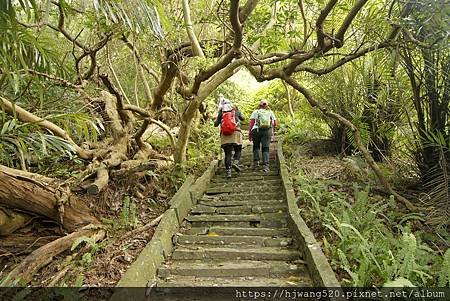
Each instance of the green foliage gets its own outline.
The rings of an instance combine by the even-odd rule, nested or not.
[[[0,116],[3,120],[0,124],[0,163],[12,167],[21,167],[25,168],[33,162],[36,163],[50,157],[55,154],[66,155],[71,156],[73,151],[71,145],[61,138],[48,134],[42,133],[36,130],[36,126],[31,124],[21,124],[15,119],[10,119],[0,111]]]
[[[309,179],[300,172],[294,178],[295,185],[301,187],[299,202],[309,209],[302,214],[314,225],[323,224],[325,231],[324,247],[326,252],[331,255],[331,261],[333,266],[346,272],[350,278],[343,281],[352,286],[379,286],[397,279],[406,279],[417,286],[438,285],[435,275],[438,266],[441,260],[434,251],[421,241],[417,234],[412,233],[408,225],[413,221],[421,218],[415,214],[401,217],[399,222],[388,213],[396,209],[392,198],[388,200],[377,196],[369,195],[370,187],[362,187],[355,184],[351,196],[340,192],[338,184],[332,181],[321,181]],[[397,230],[393,227],[397,225]]]
[[[95,253],[99,248],[99,246],[93,238],[85,236],[84,236],[77,238],[72,245],[71,250],[72,251],[76,249],[80,244],[85,243],[91,247],[92,254],[93,253]]]
[[[443,287],[450,286],[450,249],[447,249],[442,259],[442,262],[440,266],[441,268],[438,274],[438,286]]]
[[[134,201],[128,196],[125,196],[123,199],[122,210],[121,208],[120,219],[120,223],[118,227],[123,228],[128,230],[133,229],[137,226],[137,222],[136,205]]]
[[[303,143],[311,140],[316,139],[324,138],[328,136],[328,129],[326,125],[321,120],[313,118],[310,116],[301,115],[293,117],[290,116],[278,115],[280,125],[278,130],[278,134],[282,135],[285,142],[288,143]]]
[[[100,0],[93,0],[93,7],[98,18],[102,19],[103,17],[106,24],[120,24],[126,28],[137,33],[144,33],[148,28],[152,29],[154,35],[162,39],[166,36],[162,27],[163,23],[170,31],[170,24],[164,11],[164,7],[159,0],[132,0],[122,1]]]
[[[37,125],[29,123],[22,123],[0,111],[0,163],[10,167],[23,168],[30,166],[38,166],[40,170],[48,168],[45,163],[49,163],[49,160],[67,157],[73,159],[73,148],[66,140],[50,134],[44,133]],[[69,134],[80,139],[85,139],[89,141],[95,141],[98,135],[101,131],[88,115],[80,113],[49,115],[44,118],[66,129]],[[101,126],[101,123],[97,123]]]

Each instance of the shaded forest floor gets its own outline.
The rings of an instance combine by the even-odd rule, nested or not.
[[[89,204],[95,215],[101,220],[107,236],[99,242],[94,242],[85,237],[75,242],[71,250],[67,251],[56,257],[36,274],[30,284],[32,286],[56,286],[60,287],[69,286],[108,287],[115,286],[123,274],[150,240],[153,234],[154,227],[144,226],[153,221],[165,211],[169,200],[176,191],[183,179],[172,170],[161,171],[158,177],[145,177],[141,184],[145,187],[145,191],[141,190],[142,198],[130,197],[136,186],[136,182],[112,182],[98,197],[89,197]],[[55,222],[36,216],[27,226],[0,240],[0,263],[2,267],[0,279],[4,277],[29,254],[39,247],[66,234]]]

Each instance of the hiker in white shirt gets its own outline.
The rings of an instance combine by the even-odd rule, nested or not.
[[[269,172],[269,148],[271,140],[273,133],[273,128],[277,126],[277,122],[276,118],[274,114],[270,109],[267,100],[260,100],[259,108],[252,113],[250,118],[249,133],[249,140],[253,142],[253,168],[256,169],[259,167],[260,155],[259,153],[261,150],[262,154],[263,172]]]

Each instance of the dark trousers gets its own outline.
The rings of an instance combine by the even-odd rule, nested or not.
[[[252,130],[253,146],[253,160],[256,161],[260,161],[260,156],[259,152],[261,151],[262,153],[263,161],[263,165],[268,165],[269,163],[269,148],[271,140],[272,132],[271,128],[267,129],[256,129]]]
[[[224,144],[226,145],[222,145],[225,155],[224,164],[225,162],[225,167],[226,169],[230,169],[232,164],[232,156],[234,160],[240,160],[242,149],[242,145],[232,144]],[[233,154],[233,150],[234,152],[234,157]]]

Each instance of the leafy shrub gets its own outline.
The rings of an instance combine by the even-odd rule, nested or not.
[[[399,218],[389,213],[396,210],[394,200],[370,195],[370,187],[354,185],[352,193],[341,193],[338,188],[343,185],[332,181],[321,181],[310,179],[300,172],[294,177],[294,182],[300,187],[298,200],[307,210],[303,209],[303,214],[314,227],[321,227],[325,234],[323,239],[324,249],[331,259],[331,263],[334,268],[345,273],[349,276],[344,278],[343,282],[352,286],[379,286],[397,279],[405,279],[414,285],[422,286],[440,285],[449,281],[448,272],[438,267],[448,265],[448,250],[442,261],[437,253],[421,240],[420,234],[411,232],[409,224],[417,219],[421,219],[420,215],[409,214]]]

